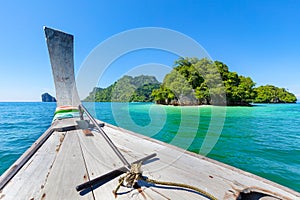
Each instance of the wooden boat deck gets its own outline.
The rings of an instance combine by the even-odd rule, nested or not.
[[[8,183],[0,193],[0,200],[13,199],[45,200],[88,199],[116,199],[112,192],[117,186],[119,177],[91,190],[77,192],[75,188],[80,184],[123,166],[121,162],[101,135],[95,129],[91,129],[91,134],[79,128],[67,131],[69,127],[77,126],[76,119],[72,118],[57,121],[49,128],[55,130],[43,144]],[[196,154],[188,152],[173,146],[155,140],[105,123],[103,129],[130,163],[153,153],[157,153],[156,157],[148,161],[142,166],[143,174],[153,179],[183,183],[189,184],[200,188],[212,194],[219,199],[237,199],[241,191],[262,191],[272,196],[276,196],[280,199],[300,199],[300,194],[294,191],[259,177]],[[186,189],[148,184],[141,182],[143,193],[131,188],[121,187],[118,193],[117,199],[163,199],[208,199],[199,193]],[[9,173],[24,157],[23,155],[5,174]],[[32,147],[26,153],[32,152]]]

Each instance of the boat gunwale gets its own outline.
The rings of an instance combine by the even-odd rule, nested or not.
[[[166,143],[156,139],[125,129],[99,120],[101,123],[105,123],[105,126],[107,126],[113,129],[115,129],[119,130],[123,134],[127,133],[142,139],[148,140],[148,141],[159,144],[164,146],[181,152],[185,154],[189,155],[198,159],[204,160],[208,162],[212,163],[218,166],[223,167],[236,173],[241,174],[247,177],[255,179],[279,189],[280,189],[293,195],[300,198],[300,193],[286,186],[280,185],[280,184],[267,179],[254,174],[243,170],[238,168],[221,162],[207,157],[187,150],[181,148],[171,144]],[[251,187],[247,189],[262,190],[261,188]],[[282,195],[272,193],[273,195],[282,196]]]
[[[7,184],[19,171],[30,159],[31,157],[35,155],[35,154],[38,150],[56,130],[54,127],[57,124],[52,124],[33,144],[10,166],[0,177],[0,191],[4,190],[3,189]]]

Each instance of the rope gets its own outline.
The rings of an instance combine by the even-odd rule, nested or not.
[[[212,200],[216,200],[218,199],[211,194],[197,187],[182,183],[178,183],[172,182],[161,181],[150,179],[146,177],[143,177],[143,179],[141,179],[149,183],[162,185],[178,187],[189,189],[193,190],[207,197]]]
[[[164,181],[160,181],[152,179],[147,178],[149,177],[142,176],[142,173],[140,167],[141,167],[141,163],[137,163],[139,164],[135,164],[131,165],[131,167],[130,171],[125,174],[125,176],[124,176],[119,179],[119,183],[117,186],[115,190],[113,190],[113,195],[114,193],[116,199],[117,195],[117,191],[119,190],[120,186],[126,186],[124,187],[134,188],[139,180],[142,180],[148,183],[162,185],[178,187],[189,189],[197,192],[207,197],[212,200],[216,200],[218,199],[211,194],[197,187],[182,183],[168,182]]]

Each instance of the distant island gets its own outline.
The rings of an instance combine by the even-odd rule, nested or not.
[[[155,77],[143,75],[135,77],[125,76],[120,79],[113,84],[106,88],[94,88],[92,92],[83,101],[108,102],[154,102],[158,104],[169,105],[218,105],[241,106],[249,106],[253,103],[295,103],[297,100],[296,96],[285,89],[276,87],[271,85],[260,86],[255,88],[255,82],[249,77],[245,77],[235,72],[231,72],[226,64],[219,61],[211,61],[205,58],[200,60],[196,58],[180,58],[175,61],[175,65],[172,71],[164,77],[163,83],[159,83]],[[217,97],[223,95],[225,91],[227,98],[210,98],[213,96]],[[216,101],[216,99],[225,99],[227,102]]]
[[[154,96],[152,96],[152,91],[159,88],[161,84],[154,76],[147,76],[143,75],[135,77],[128,76],[124,76],[113,84],[106,88],[97,88],[96,86],[86,99],[85,97],[84,101],[107,102],[154,102]]]
[[[47,93],[45,93],[41,95],[42,101],[43,102],[56,102],[56,99],[54,97]]]

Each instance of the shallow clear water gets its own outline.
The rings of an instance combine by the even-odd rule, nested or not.
[[[281,104],[275,105],[267,104],[250,107],[212,107],[208,106],[196,107],[181,107],[163,106],[147,103],[85,103],[91,112],[103,121],[137,132],[200,154],[205,154],[209,157],[253,173],[287,186],[300,192],[300,131],[299,127],[300,121],[300,104]],[[0,103],[0,175],[50,126],[56,103]]]

